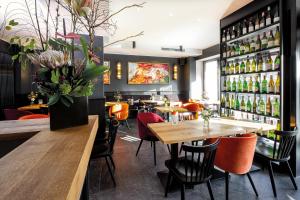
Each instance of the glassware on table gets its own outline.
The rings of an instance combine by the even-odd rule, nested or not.
[[[173,111],[172,113],[171,111],[171,121],[172,125],[177,125],[179,121],[178,114],[178,112],[177,111]]]

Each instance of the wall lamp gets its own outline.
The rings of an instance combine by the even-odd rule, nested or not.
[[[173,67],[173,80],[177,80],[178,76],[178,66],[175,64]]]
[[[117,62],[116,75],[116,77],[119,81],[122,77],[122,67],[121,62]]]

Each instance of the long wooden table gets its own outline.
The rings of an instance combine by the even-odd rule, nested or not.
[[[174,107],[166,106],[168,107],[162,106],[158,106],[153,108],[162,113],[178,112],[182,113],[184,112],[188,112],[188,110],[184,108],[178,107]]]
[[[49,131],[49,121],[46,128],[45,126],[46,121],[40,121],[41,129],[38,128],[39,125],[30,130],[28,127],[28,132],[35,131],[40,131],[21,145],[0,159],[0,199],[6,200],[11,199],[35,199],[52,200],[69,199],[71,200],[80,198],[87,171],[90,156],[98,127],[98,116],[90,116],[88,125],[79,126],[55,131]],[[6,133],[6,136],[16,134],[18,134],[18,128],[8,127],[8,122],[0,122],[0,130],[5,123],[6,129],[12,131]],[[21,122],[26,126],[36,121],[30,120]],[[1,134],[4,135],[2,131]]]

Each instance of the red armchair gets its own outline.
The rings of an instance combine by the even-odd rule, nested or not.
[[[49,118],[49,116],[44,114],[32,114],[30,115],[26,115],[19,118],[18,120],[23,120],[36,119]]]
[[[34,114],[31,112],[27,111],[23,111],[15,109],[5,109],[3,110],[4,114],[5,120],[16,120],[23,116],[28,115]]]

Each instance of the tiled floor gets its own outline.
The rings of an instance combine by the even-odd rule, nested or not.
[[[164,190],[156,173],[164,169],[164,161],[170,157],[166,146],[157,141],[157,166],[154,166],[153,153],[149,142],[144,142],[137,158],[135,155],[139,141],[127,141],[119,138],[129,135],[137,137],[136,122],[132,120],[130,124],[132,129],[128,130],[125,126],[119,129],[118,136],[115,146],[114,159],[116,166],[115,177],[117,185],[114,189],[105,161],[101,160],[92,161],[90,168],[90,199],[95,200],[143,200],[176,199],[180,199],[180,191],[169,193],[168,198],[164,198]],[[235,200],[261,199],[265,200],[274,199],[270,182],[267,170],[251,173],[260,197],[256,197],[246,176],[241,176],[231,175],[230,180],[230,199]],[[289,177],[275,172],[275,181],[277,185],[278,199],[283,200],[287,200],[300,199],[300,190],[295,192]],[[201,199],[210,199],[206,184],[196,186],[192,189],[186,189],[186,200]],[[212,182],[212,187],[215,199],[225,199],[225,185],[224,180],[216,180]],[[300,177],[296,181],[300,187]]]

